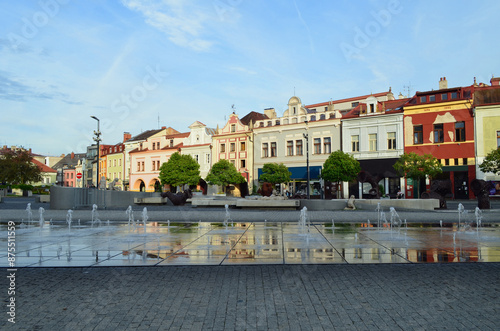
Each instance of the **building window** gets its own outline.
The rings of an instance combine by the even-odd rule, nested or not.
[[[236,148],[235,147],[235,143],[230,143],[230,152],[235,152]]]
[[[246,151],[246,144],[245,142],[241,142],[240,145],[240,151]]]
[[[225,144],[220,144],[220,151],[221,153],[225,153]]]
[[[235,124],[231,124],[231,133],[237,132],[236,131],[236,125]]]
[[[157,170],[155,168],[156,162],[154,161],[152,161],[152,171],[153,171]]]
[[[426,101],[426,96],[421,96],[420,98],[420,102],[423,103],[427,102]]]
[[[443,101],[448,100],[448,94],[444,93],[445,94],[441,94],[441,100]]]
[[[389,132],[387,133],[388,141],[388,150],[395,150],[396,148],[396,133],[394,132]]]
[[[375,105],[374,104],[370,104],[370,113],[374,113],[375,111]]]
[[[324,149],[324,153],[326,154],[330,154],[331,152],[331,138],[329,137],[325,137],[323,140]]]
[[[295,144],[296,146],[296,155],[303,155],[303,144],[302,140],[296,140]]]
[[[467,158],[463,158],[462,162],[463,160],[463,165],[467,165],[468,163],[468,159]]]
[[[236,167],[236,161],[234,160],[230,160],[231,164],[235,167]]]
[[[293,141],[287,141],[287,156],[293,156]]]
[[[414,126],[414,144],[423,144],[423,126],[421,125],[416,125],[418,126]]]
[[[246,160],[240,160],[240,168],[245,168],[246,166]]]
[[[293,115],[294,115],[298,114],[296,112],[296,107],[293,107]]]
[[[458,142],[462,142],[466,141],[465,134],[465,122],[456,122],[455,125],[455,131],[456,141]]]
[[[137,171],[141,171],[141,163],[139,162],[137,162]]]
[[[452,92],[451,95],[451,99],[456,99],[458,95],[457,96],[457,92]]]
[[[316,117],[317,116],[313,115],[310,117],[310,121],[316,121]]]
[[[321,154],[321,138],[314,138],[314,154]]]
[[[497,131],[497,148],[500,148],[500,131]]]
[[[434,127],[434,143],[440,143],[444,142],[444,137],[443,124],[435,124]]]
[[[352,135],[351,138],[351,144],[352,146],[351,151],[354,152],[359,152],[359,135]]]
[[[369,151],[376,151],[377,149],[377,134],[369,134]]]
[[[141,171],[145,171],[145,163],[143,160],[141,163]]]
[[[263,143],[262,146],[262,157],[265,158],[269,157],[268,143]]]
[[[429,102],[431,102],[435,101],[435,95],[430,95],[429,98]]]
[[[170,147],[173,147],[174,145],[174,141],[172,138],[170,141]]]
[[[195,160],[198,164],[199,162],[199,155],[195,154],[194,157]]]
[[[352,102],[351,105],[352,108],[354,108],[358,106],[359,104],[359,102]]]
[[[277,147],[276,142],[272,142],[271,145],[271,157],[276,157],[277,155]]]

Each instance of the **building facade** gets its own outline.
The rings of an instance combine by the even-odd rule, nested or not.
[[[404,108],[405,153],[415,152],[420,155],[431,154],[440,161],[443,167],[443,174],[440,179],[450,179],[452,186],[452,194],[455,199],[466,199],[473,198],[470,188],[470,182],[476,178],[474,131],[474,121],[472,111],[472,101],[474,86],[466,87],[448,88],[446,78],[440,78],[440,90],[435,90],[416,93]],[[411,180],[406,180],[406,198],[420,198],[415,196],[417,189]],[[421,181],[420,192],[424,192],[430,186],[430,180]]]

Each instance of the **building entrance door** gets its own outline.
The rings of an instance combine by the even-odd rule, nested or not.
[[[466,171],[455,171],[454,174],[454,195],[455,199],[469,199],[468,176],[468,172]]]

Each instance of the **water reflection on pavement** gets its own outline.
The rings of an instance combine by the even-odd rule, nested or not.
[[[377,227],[369,223],[351,224],[314,224],[304,227],[295,223],[235,223],[225,228],[221,223],[182,223],[160,224],[152,222],[145,227],[124,225],[76,226],[69,227],[46,224],[41,228],[37,225],[17,227],[15,234],[15,267],[134,266],[278,264],[324,264],[411,263],[488,262],[500,262],[500,227],[486,224],[479,228],[454,224],[435,225],[415,224],[398,227],[383,226]],[[1,225],[2,235],[1,267],[11,267],[7,254],[7,226]]]

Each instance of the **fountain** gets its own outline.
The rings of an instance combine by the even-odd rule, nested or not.
[[[133,213],[132,207],[129,205],[126,211],[126,213],[128,216],[128,223],[129,229],[132,225],[135,229],[135,223]]]
[[[460,228],[461,224],[461,219],[462,217],[465,213],[465,209],[463,205],[461,204],[463,203],[459,203],[458,208],[458,228]]]
[[[224,227],[225,225],[226,230],[228,230],[228,226],[229,220],[231,220],[230,214],[229,212],[229,208],[228,204],[225,204],[225,215],[223,223]]]
[[[27,214],[28,218],[28,226],[30,226],[33,220],[33,217],[31,207],[31,203],[28,203],[26,209],[28,216]]]
[[[399,230],[402,224],[402,221],[395,209],[394,207],[390,207],[391,219],[391,228],[395,226],[397,226]]]
[[[44,222],[45,222],[44,219],[43,215],[45,211],[46,210],[42,207],[40,207],[39,210],[39,223],[40,229],[43,228]]]
[[[307,234],[310,232],[308,220],[307,207],[303,207],[303,208],[300,213],[299,221],[298,223],[300,231],[302,235],[306,234],[305,232],[307,226]]]
[[[480,208],[478,207],[476,207],[475,210],[476,226],[476,227],[478,230],[480,226],[481,228],[482,216],[482,212]]]
[[[101,220],[99,219],[99,215],[97,210],[98,206],[95,204],[93,204],[92,213],[91,227],[93,228],[94,224],[99,223],[99,227],[101,224]]]
[[[147,209],[148,208],[144,207],[142,212],[142,216],[144,228],[144,233],[148,232],[147,231],[147,228],[146,228],[148,217],[147,213]]]
[[[67,213],[66,220],[66,221],[68,225],[69,232],[71,232],[71,228],[72,218],[73,210],[69,209]]]

